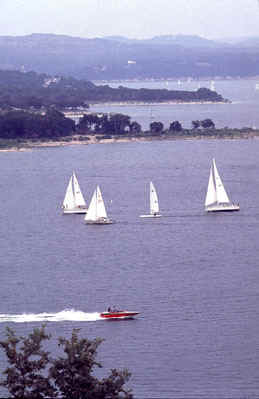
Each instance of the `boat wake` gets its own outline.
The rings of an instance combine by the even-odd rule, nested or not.
[[[96,312],[88,313],[71,309],[67,309],[57,313],[43,313],[35,314],[31,313],[17,314],[0,314],[0,323],[9,322],[19,323],[38,322],[44,322],[48,321],[55,322],[72,321],[85,322],[101,320],[100,313]]]

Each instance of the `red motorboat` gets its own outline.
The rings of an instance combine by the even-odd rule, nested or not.
[[[107,312],[103,312],[99,315],[103,318],[106,319],[131,319],[135,316],[139,314],[139,312],[128,311],[122,310],[117,310],[113,309],[113,310],[109,308]]]

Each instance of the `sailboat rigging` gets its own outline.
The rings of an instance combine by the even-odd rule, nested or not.
[[[210,173],[207,192],[205,202],[205,211],[209,212],[232,211],[239,211],[240,209],[239,205],[231,202],[226,192],[222,181],[220,177],[216,166],[215,159],[213,159],[212,164],[210,169]]]
[[[149,193],[150,209],[150,214],[146,215],[141,215],[139,216],[143,218],[154,217],[161,217],[161,215],[159,212],[159,205],[157,193],[154,185],[151,180],[150,185]]]
[[[87,209],[86,204],[79,185],[75,172],[74,171],[71,177],[70,177],[62,207],[63,209],[63,213],[68,214],[80,213],[80,214],[88,212],[87,211]]]

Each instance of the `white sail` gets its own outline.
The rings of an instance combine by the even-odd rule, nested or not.
[[[63,203],[63,208],[66,209],[71,209],[75,207],[75,200],[73,192],[72,181],[72,176],[71,176],[66,192],[65,197]]]
[[[215,186],[213,178],[213,171],[211,166],[210,171],[210,173],[208,186],[207,193],[205,201],[205,206],[208,206],[216,202],[217,202],[217,198]]]
[[[74,172],[73,171],[73,175],[74,191],[75,205],[79,207],[86,207],[86,204],[80,188],[77,178]]]
[[[212,80],[210,84],[210,89],[211,91],[215,91],[215,82]]]
[[[215,161],[213,158],[213,165],[215,181],[216,194],[218,203],[230,203],[230,201],[226,192],[223,184],[218,172]]]
[[[107,218],[107,215],[104,204],[100,188],[97,186],[96,190],[95,190],[93,195],[89,206],[88,211],[85,217],[85,221],[93,221],[91,222],[97,221],[102,218]]]
[[[156,190],[152,182],[150,182],[150,212],[151,214],[155,214],[159,213],[159,206],[158,199],[157,195]]]
[[[98,218],[107,218],[107,215],[104,203],[102,196],[101,191],[98,185],[96,190],[97,204],[97,212]]]
[[[87,215],[86,213],[85,220],[88,221],[93,221],[97,219],[97,201],[96,190],[95,190],[93,195],[91,199],[90,206],[89,204]]]

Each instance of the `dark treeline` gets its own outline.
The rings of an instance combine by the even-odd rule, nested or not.
[[[94,135],[98,138],[102,139],[120,136],[130,137],[157,136],[210,136],[233,135],[233,131],[238,132],[247,132],[250,128],[238,129],[216,129],[214,123],[211,119],[197,120],[192,121],[192,129],[187,129],[183,128],[182,124],[177,120],[171,122],[167,128],[161,121],[153,121],[149,126],[149,130],[143,131],[141,125],[136,121],[131,121],[130,116],[122,114],[101,114],[91,113],[85,114],[77,125],[72,119],[66,118],[64,114],[54,109],[50,109],[44,114],[21,111],[12,111],[0,113],[0,140],[25,140],[29,139],[42,140],[54,140],[67,138],[67,140],[76,135],[82,140],[87,140],[89,136]]]
[[[19,110],[20,111],[11,111],[0,114],[0,137],[3,139],[39,139],[48,138],[48,139],[67,136],[73,134],[75,131],[75,121],[65,117],[61,112],[51,109],[43,115],[36,113],[27,112]]]
[[[199,102],[203,101],[220,102],[224,101],[221,95],[206,88],[201,88],[196,91],[175,91],[164,89],[131,89],[126,87],[112,88],[109,85],[97,86],[90,82],[85,80],[78,80],[74,78],[52,77],[45,74],[38,74],[34,72],[23,73],[16,71],[0,71],[0,109],[20,108],[25,109],[32,107],[36,109],[54,107],[61,110],[68,107],[88,107],[88,103],[105,102],[165,102],[169,101],[190,102]]]

